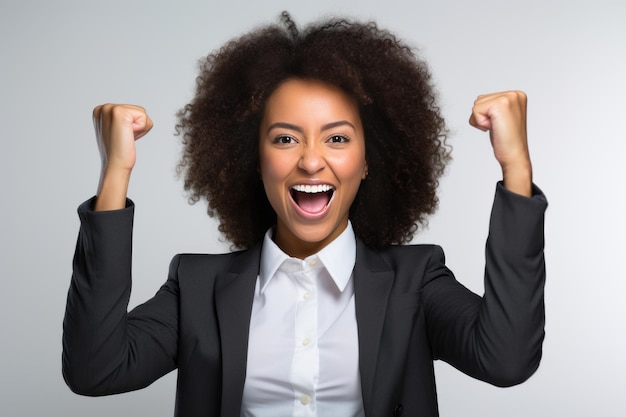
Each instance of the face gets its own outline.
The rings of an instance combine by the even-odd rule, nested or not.
[[[318,81],[290,79],[279,86],[268,99],[259,134],[260,145],[259,150],[261,175],[267,197],[277,215],[277,224],[273,239],[281,249],[291,256],[303,258],[317,252],[337,237],[347,227],[349,210],[360,185],[367,172],[364,135],[357,104],[354,100],[338,88]]]

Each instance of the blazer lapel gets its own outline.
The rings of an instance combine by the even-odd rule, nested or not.
[[[228,272],[217,277],[215,294],[217,314],[221,337],[222,365],[222,409],[221,416],[226,417],[240,417],[241,404],[246,372],[249,328],[254,292],[259,270],[261,244],[241,253],[235,256]]]
[[[357,253],[354,276],[355,306],[358,330],[359,346],[359,357],[362,392],[365,410],[372,410],[371,402],[374,395],[374,384],[380,344],[390,292],[393,284],[394,276],[391,268],[378,253],[366,247],[361,241],[357,239]]]

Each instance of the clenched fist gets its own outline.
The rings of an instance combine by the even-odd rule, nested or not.
[[[488,131],[495,156],[502,169],[504,184],[507,189],[522,195],[530,196],[532,184],[532,169],[527,140],[526,119],[527,96],[523,91],[506,91],[479,96],[475,101],[469,121],[472,126],[484,131]]]
[[[111,104],[103,104],[95,107],[93,111],[93,121],[102,163],[102,169],[95,207],[95,211],[118,209],[125,207],[126,195],[131,172],[135,164],[136,158],[135,141],[149,132],[153,124],[143,107],[133,105]]]

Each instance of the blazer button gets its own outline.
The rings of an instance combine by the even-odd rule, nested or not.
[[[401,417],[403,413],[403,408],[402,404],[398,404],[395,408],[394,410],[393,417]]]

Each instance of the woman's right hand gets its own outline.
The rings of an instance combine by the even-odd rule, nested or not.
[[[94,207],[96,211],[120,209],[125,207],[128,187],[131,172],[135,164],[136,156],[135,141],[149,132],[153,124],[143,107],[133,105],[105,104],[93,108],[93,120],[102,163],[102,167],[96,202]]]

